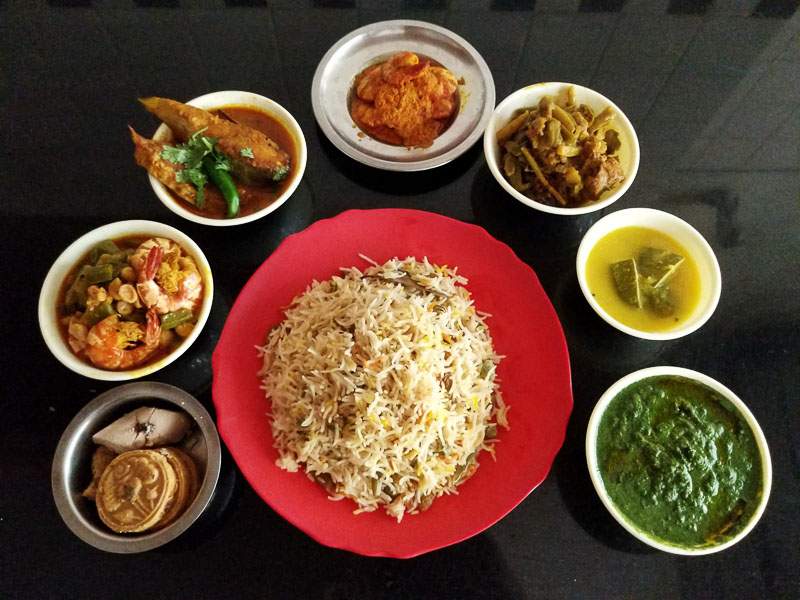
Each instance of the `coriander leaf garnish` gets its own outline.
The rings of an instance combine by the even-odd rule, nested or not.
[[[215,162],[215,169],[230,171],[230,161],[216,150],[217,139],[202,135],[205,129],[201,129],[191,136],[187,142],[171,146],[165,145],[163,150],[160,154],[161,157],[175,164],[180,164],[185,167],[175,174],[176,181],[193,184],[197,189],[196,204],[199,208],[204,202],[204,194],[203,189],[207,182],[207,176],[202,169],[203,160],[207,155],[211,155]]]
[[[212,156],[215,160],[214,168],[217,170],[226,171],[231,171],[231,163],[229,159],[223,155],[216,151],[212,152]]]
[[[175,173],[176,181],[193,184],[197,189],[195,204],[200,208],[204,203],[204,187],[207,182],[207,177],[200,167],[192,169],[186,168]]]
[[[161,157],[175,164],[185,164],[191,161],[191,153],[188,149],[176,147],[165,146],[163,151],[161,153]]]
[[[240,150],[241,157],[242,156],[248,158],[254,158],[253,150],[249,147],[245,147]]]

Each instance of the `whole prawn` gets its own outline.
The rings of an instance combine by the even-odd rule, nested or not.
[[[202,278],[193,259],[188,256],[181,256],[180,246],[174,242],[165,238],[151,238],[140,245],[131,257],[130,262],[138,274],[137,281],[137,291],[144,305],[160,315],[186,308],[193,309],[201,296],[203,287]]]
[[[133,321],[121,321],[116,314],[107,317],[93,326],[87,334],[85,347],[88,358],[97,366],[105,369],[116,370],[126,370],[134,367],[150,358],[158,348],[161,331],[161,325],[158,316],[152,311],[148,311],[146,326],[141,325]]]

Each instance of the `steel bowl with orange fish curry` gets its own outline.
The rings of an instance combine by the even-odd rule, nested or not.
[[[355,77],[349,107],[351,116],[358,127],[368,135],[382,142],[412,148],[423,148],[431,146],[436,138],[448,127],[458,110],[460,97],[458,92],[459,82],[453,74],[443,67],[432,64],[431,60],[421,60],[417,54],[407,51],[394,54],[386,60],[369,66]]]
[[[287,189],[294,175],[293,167],[297,161],[297,150],[292,136],[283,124],[271,114],[257,107],[242,105],[228,105],[208,110],[164,98],[152,97],[139,100],[147,110],[163,121],[172,133],[172,142],[144,138],[130,128],[135,147],[134,160],[168,189],[177,202],[194,214],[214,219],[241,217],[256,213],[272,203]]]

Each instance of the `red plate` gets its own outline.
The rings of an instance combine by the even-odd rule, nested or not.
[[[240,469],[257,493],[276,511],[320,543],[366,555],[408,558],[462,541],[488,528],[512,510],[545,478],[563,441],[572,405],[570,367],[565,338],[555,312],[532,269],[517,258],[513,251],[481,228],[438,215],[414,210],[389,209],[345,212],[334,218],[320,221],[300,233],[288,237],[253,275],[232,307],[213,357],[213,396],[218,418],[218,429]],[[428,512],[405,516],[401,524],[381,510],[354,516],[355,503],[349,500],[330,501],[322,487],[308,479],[304,472],[290,473],[275,466],[277,455],[266,415],[270,407],[257,374],[261,364],[255,346],[262,345],[270,328],[282,319],[282,310],[315,279],[324,280],[338,273],[340,267],[368,267],[360,253],[380,263],[392,258],[412,256],[457,269],[466,278],[477,309],[493,314],[487,321],[497,353],[504,356],[497,370],[504,401],[509,405],[510,431],[500,428],[495,461],[485,454],[480,457],[481,465],[474,476],[458,488],[458,494],[437,498]]]

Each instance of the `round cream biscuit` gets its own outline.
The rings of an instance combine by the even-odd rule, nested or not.
[[[99,515],[102,521],[115,532],[123,533],[140,532],[152,527],[162,519],[175,495],[177,487],[177,478],[175,472],[166,457],[153,450],[133,450],[120,455],[113,460],[104,471],[98,484],[96,500]]]

